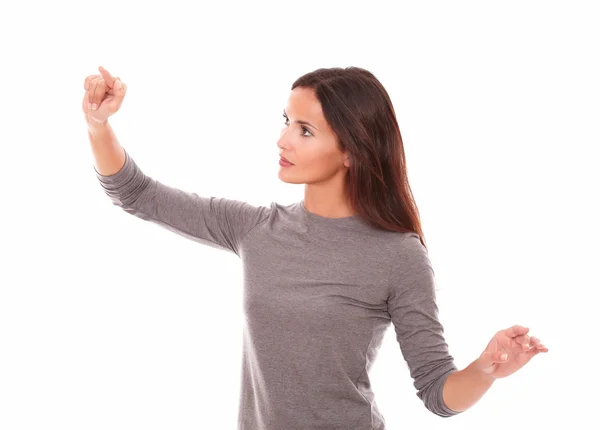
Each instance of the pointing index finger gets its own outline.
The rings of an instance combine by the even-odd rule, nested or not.
[[[99,66],[99,70],[107,85],[111,88],[115,85],[114,84],[115,78],[105,69],[101,66]]]

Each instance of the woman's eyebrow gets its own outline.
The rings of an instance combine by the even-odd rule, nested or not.
[[[295,122],[300,124],[312,126],[315,130],[319,131],[317,130],[319,129],[310,123],[302,120],[296,120]],[[283,111],[284,115],[288,116],[287,115],[287,114],[284,107]]]

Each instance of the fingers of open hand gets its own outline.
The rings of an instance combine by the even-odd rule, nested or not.
[[[529,349],[531,345],[531,337],[528,335],[518,335],[513,338],[513,341],[520,345],[524,351],[530,350]]]
[[[534,338],[532,335],[530,344],[532,348],[543,352],[548,352],[548,348],[543,344],[539,338],[535,337]]]
[[[534,336],[524,335],[520,335],[513,338],[516,343],[520,345],[523,351],[529,351],[530,349],[534,349],[538,350],[547,351],[547,348],[542,344],[540,339]]]
[[[539,352],[548,352],[548,348],[541,342],[539,338],[529,335],[529,328],[521,325],[515,325],[507,329],[499,332],[502,337],[506,336],[512,341],[513,341],[518,345],[520,345],[521,349],[526,352],[532,350]]]
[[[505,330],[506,337],[507,336],[511,338],[514,338],[521,335],[525,335],[530,330],[528,329],[530,328],[519,325],[515,325]]]

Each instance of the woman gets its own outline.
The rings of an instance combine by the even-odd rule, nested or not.
[[[203,197],[168,186],[144,174],[118,142],[107,120],[120,108],[127,87],[100,66],[100,74],[86,77],[83,103],[98,178],[113,203],[133,215],[162,226],[199,243],[235,253],[242,260],[244,277],[243,306],[245,317],[238,429],[385,429],[385,420],[377,407],[368,376],[385,333],[391,322],[420,399],[431,412],[445,418],[455,415],[473,406],[498,378],[506,377],[524,366],[535,355],[549,350],[535,337],[528,335],[528,328],[518,325],[497,332],[479,357],[463,370],[457,370],[444,338],[436,304],[434,276],[408,180],[402,140],[392,103],[385,89],[372,73],[358,67],[319,69],[300,77],[292,86],[288,103],[283,114],[285,121],[278,144],[281,156],[279,178],[288,183],[305,183],[304,199],[291,205],[254,206],[243,201],[214,197]]]

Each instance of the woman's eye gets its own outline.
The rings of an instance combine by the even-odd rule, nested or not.
[[[307,128],[303,127],[302,126],[302,130],[305,132],[309,133],[309,135],[307,136],[303,134],[302,133],[302,137],[311,137],[312,135],[312,133]]]
[[[303,126],[301,127],[303,131],[309,133],[309,135],[308,136],[303,133],[300,135],[303,137],[311,137],[312,135],[312,134],[308,128],[307,130],[307,128]],[[288,125],[289,118],[288,120],[287,116],[283,115],[283,116],[285,119],[285,125]]]

